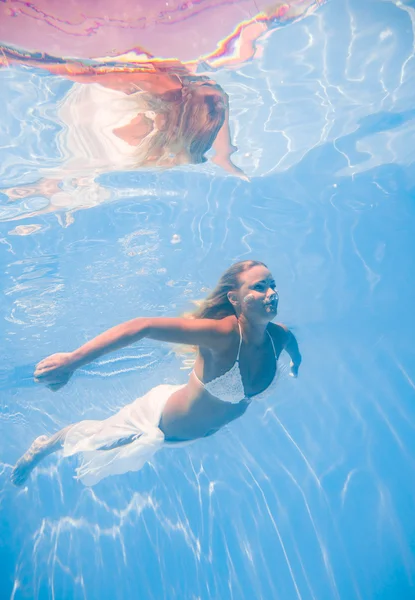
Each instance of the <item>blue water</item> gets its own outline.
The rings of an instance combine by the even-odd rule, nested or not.
[[[0,203],[1,318],[0,407],[1,462],[0,478],[0,597],[18,599],[295,600],[409,600],[415,596],[415,501],[414,258],[415,254],[414,163],[415,110],[414,3],[333,1],[308,18],[275,32],[266,42],[263,58],[235,71],[214,74],[230,97],[231,125],[238,151],[234,160],[252,178],[250,183],[224,175],[211,165],[161,172],[115,172],[102,175],[101,184],[111,191],[107,201],[92,209],[75,211],[68,223],[64,211],[41,215],[42,198]],[[136,315],[178,315],[205,292],[232,261],[251,257],[267,262],[276,279],[280,295],[280,319],[297,334],[304,360],[298,381],[287,377],[283,363],[278,393],[266,404],[252,405],[246,415],[215,436],[183,449],[161,451],[140,473],[109,478],[90,490],[73,480],[76,461],[50,457],[35,472],[25,489],[15,489],[9,480],[12,465],[38,434],[55,432],[64,425],[85,418],[104,418],[160,382],[183,383],[188,374],[170,346],[147,340],[106,357],[78,372],[67,386],[55,395],[32,382],[33,364],[51,352],[71,350],[104,329]],[[4,189],[35,180],[39,164],[59,165],[57,105],[71,84],[36,70],[21,67],[1,71],[1,184]]]

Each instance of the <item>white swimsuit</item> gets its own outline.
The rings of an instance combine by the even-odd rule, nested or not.
[[[194,371],[192,373],[199,383],[212,395],[225,402],[236,404],[243,400],[253,397],[260,400],[267,391],[268,393],[275,382],[277,374],[277,362],[278,358],[272,336],[266,331],[271,341],[274,353],[276,364],[276,368],[274,378],[267,388],[258,394],[248,396],[245,392],[239,364],[239,360],[242,343],[242,334],[240,324],[238,323],[240,338],[237,356],[234,364],[228,371],[208,382],[204,383],[199,379]]]

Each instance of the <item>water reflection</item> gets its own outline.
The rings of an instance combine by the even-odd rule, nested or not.
[[[61,129],[57,136],[63,164],[53,168],[39,167],[41,178],[35,183],[1,190],[12,200],[39,196],[50,199],[44,206],[36,205],[36,215],[60,210],[77,210],[94,206],[109,199],[111,193],[96,180],[98,176],[109,171],[147,169],[166,169],[182,165],[194,165],[206,162],[206,154],[213,146],[214,152],[213,161],[230,174],[247,179],[245,175],[231,160],[231,154],[237,149],[231,144],[227,95],[217,83],[205,76],[192,75],[184,66],[177,63],[157,63],[131,67],[116,64],[96,65],[64,61],[48,56],[37,57],[3,49],[5,60],[12,65],[21,63],[44,69],[50,73],[69,79],[74,83],[59,102],[58,113]]]
[[[104,173],[173,168],[204,163],[211,148],[210,160],[228,174],[247,180],[244,170],[234,164],[231,156],[238,149],[232,144],[229,123],[229,99],[227,93],[212,77],[212,73],[223,67],[235,69],[250,60],[262,56],[264,42],[269,32],[308,15],[322,4],[322,0],[293,0],[269,5],[267,1],[182,3],[166,2],[138,3],[124,0],[121,8],[103,0],[92,3],[77,1],[53,6],[45,0],[33,3],[5,2],[0,13],[0,67],[12,67],[12,79],[17,66],[29,67],[27,79],[31,81],[35,69],[72,83],[71,87],[58,93],[56,114],[51,115],[60,163],[50,165],[50,155],[42,162],[30,152],[30,164],[39,163],[33,183],[25,183],[32,178],[25,173],[16,186],[0,189],[7,199],[1,208],[0,220],[13,220],[55,212],[61,225],[73,223],[73,211],[93,207],[118,197],[118,193],[103,185],[98,178]],[[35,89],[37,104],[25,116],[41,139],[43,147],[51,142],[45,131],[44,113],[37,121],[33,113],[42,105]],[[26,84],[21,82],[20,96],[24,98],[31,95]],[[54,83],[47,80],[38,83],[47,88]],[[62,56],[79,56],[83,59],[63,59]]]

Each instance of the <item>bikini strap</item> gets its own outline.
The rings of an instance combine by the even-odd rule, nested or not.
[[[268,330],[266,330],[269,337],[271,341],[274,353],[274,356],[277,361],[277,356],[274,343],[273,340],[273,339]]]
[[[236,360],[237,363],[239,361],[240,353],[242,342],[242,336],[241,327],[238,319],[238,323],[240,338],[238,351],[237,355]],[[277,360],[277,355],[274,342],[273,339],[268,330],[266,330],[267,333],[271,341],[271,342],[273,349],[275,360]]]
[[[238,319],[239,334],[240,336],[239,346],[236,361],[237,362],[239,361],[240,353],[242,342],[242,336],[241,327]]]

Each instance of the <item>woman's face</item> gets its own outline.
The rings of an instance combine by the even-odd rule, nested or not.
[[[271,273],[265,266],[257,265],[244,272],[239,275],[240,287],[236,294],[237,303],[240,313],[244,314],[249,320],[253,320],[259,322],[268,322],[273,320],[277,314],[279,296],[276,289],[276,285]]]

